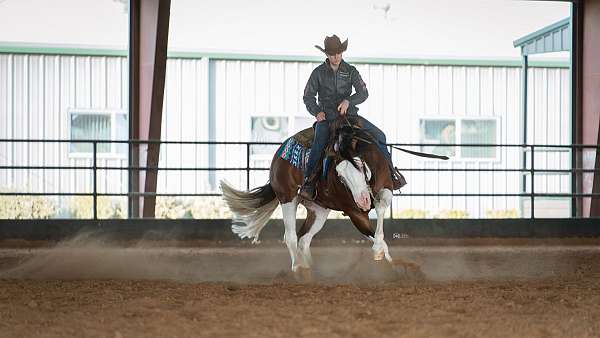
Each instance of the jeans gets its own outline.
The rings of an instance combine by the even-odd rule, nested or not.
[[[315,134],[306,168],[304,172],[304,178],[307,179],[312,175],[314,170],[326,147],[329,140],[330,126],[329,121],[325,120],[316,123],[315,128]],[[380,150],[386,159],[392,164],[391,155],[386,145],[386,136],[382,131],[362,116],[358,116],[364,130],[371,134],[377,141],[376,145]]]
[[[376,146],[378,147],[386,159],[391,163],[392,163],[391,155],[386,144],[386,137],[384,133],[380,129],[374,125],[369,121],[362,116],[358,116],[361,124],[362,122],[363,129],[373,136],[377,142]]]
[[[312,174],[327,145],[329,138],[330,126],[329,121],[325,120],[316,123],[315,127],[315,133],[313,143],[312,145],[304,174],[305,179],[309,178]]]

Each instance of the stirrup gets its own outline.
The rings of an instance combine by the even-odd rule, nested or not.
[[[393,190],[397,190],[401,188],[407,184],[406,180],[402,174],[400,172],[397,167],[391,166],[391,171],[393,187]]]

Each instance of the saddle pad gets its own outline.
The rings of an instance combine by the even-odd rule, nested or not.
[[[310,148],[308,148],[303,145],[296,140],[295,137],[289,137],[283,144],[279,149],[277,153],[278,156],[287,161],[295,167],[301,169],[303,172],[306,166],[310,152]]]
[[[311,126],[297,133],[293,136],[296,140],[296,141],[302,145],[306,148],[311,148],[314,137],[314,130]]]
[[[297,141],[294,137],[289,137],[278,150],[277,155],[278,156],[287,161],[295,167],[303,171],[304,172],[307,164],[311,149],[304,146]],[[330,156],[325,156],[322,166],[323,170],[321,171],[320,180],[326,180],[326,173],[328,172],[331,162]]]

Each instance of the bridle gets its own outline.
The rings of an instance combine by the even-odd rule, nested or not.
[[[371,185],[369,183],[368,175],[366,170],[367,166],[366,162],[359,156],[357,156],[361,163],[361,166],[363,177],[367,186],[368,191],[372,202],[375,198]],[[353,196],[352,192],[348,186],[348,185],[344,176],[338,175],[343,186],[350,196]],[[353,201],[356,208],[360,209],[356,203],[353,198]],[[373,172],[371,172],[371,175],[373,175]],[[336,165],[338,164],[340,163],[336,163]]]

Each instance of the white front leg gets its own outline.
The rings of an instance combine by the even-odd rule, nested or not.
[[[375,202],[375,208],[377,216],[377,224],[374,239],[374,243],[372,248],[374,252],[374,260],[381,260],[385,257],[389,262],[393,261],[389,253],[387,244],[385,243],[384,236],[384,229],[383,231],[385,213],[388,208],[391,204],[393,195],[390,190],[385,188],[378,192]]]
[[[326,220],[330,210],[322,207],[315,203],[311,203],[306,207],[311,209],[315,214],[315,219],[309,231],[300,238],[298,242],[298,254],[301,259],[301,266],[306,268],[310,268],[312,264],[312,258],[310,250],[310,244],[313,237],[315,235],[321,230]]]
[[[287,203],[281,205],[282,209],[283,216],[283,220],[285,228],[284,240],[289,251],[291,259],[291,263],[292,271],[296,271],[297,267],[298,255],[297,241],[296,226],[296,214],[298,203],[297,198],[294,198],[291,202]]]

